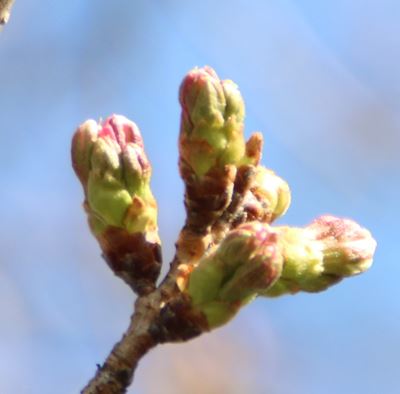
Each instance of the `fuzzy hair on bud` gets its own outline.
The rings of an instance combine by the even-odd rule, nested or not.
[[[373,257],[376,247],[376,242],[372,237],[370,232],[353,221],[349,219],[343,219],[328,215],[324,215],[313,221],[306,229],[318,243],[323,251],[324,259],[323,258],[324,271],[328,274],[336,275],[344,277],[356,275],[366,271],[372,265]]]

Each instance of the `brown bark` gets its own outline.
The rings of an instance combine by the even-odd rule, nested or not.
[[[146,353],[158,344],[169,342],[179,342],[186,341],[208,330],[207,321],[202,314],[193,310],[189,299],[175,286],[178,269],[174,269],[159,288],[147,295],[138,298],[135,304],[135,310],[128,328],[120,341],[116,344],[103,365],[99,367],[95,375],[81,392],[83,394],[118,394],[125,393],[132,381],[138,362]]]
[[[135,312],[131,318],[131,322],[126,332],[120,341],[116,344],[103,365],[99,367],[96,374],[82,391],[83,394],[116,394],[125,393],[131,382],[137,365],[142,356],[157,344],[156,340],[152,336],[149,329],[151,322],[153,321],[159,310],[156,305],[151,305],[151,299],[148,297],[137,298],[135,306]]]

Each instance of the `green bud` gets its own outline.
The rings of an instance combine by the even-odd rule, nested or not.
[[[290,190],[288,185],[283,179],[279,177],[272,171],[262,166],[257,166],[255,178],[252,186],[245,196],[243,204],[248,220],[258,220],[263,222],[270,223],[279,217],[285,214],[290,204],[291,198]]]
[[[201,177],[211,169],[216,167],[220,168],[228,164],[238,164],[245,153],[245,143],[243,135],[244,103],[237,86],[231,81],[221,81],[213,69],[209,67],[196,68],[189,72],[181,84],[179,97],[182,108],[181,129],[179,145],[180,151],[180,159],[186,162],[197,176]]]
[[[276,234],[268,225],[256,222],[252,222],[240,226],[228,234],[217,248],[208,256],[204,257],[194,269],[190,276],[187,291],[191,298],[193,305],[205,314],[211,328],[221,325],[234,316],[240,307],[252,300],[258,292],[270,287],[276,281],[280,274],[282,265],[282,258],[276,248]]]
[[[290,190],[288,184],[281,178],[272,171],[261,166],[258,166],[254,184],[252,191],[256,198],[267,203],[268,209],[271,213],[271,221],[285,214],[290,204],[291,198]]]
[[[115,272],[134,287],[147,275],[149,280],[154,282],[160,267],[159,239],[157,233],[157,206],[150,189],[151,167],[144,151],[143,141],[139,130],[135,124],[121,115],[113,115],[100,125],[91,119],[79,127],[72,140],[72,159],[73,167],[83,186],[85,195],[85,209],[88,215],[90,228],[100,243],[106,259]],[[141,259],[151,266],[138,267]]]
[[[322,291],[346,277],[355,275],[363,272],[371,266],[376,244],[370,233],[351,220],[325,215],[317,219],[305,228],[297,228],[281,227],[277,229],[279,236],[279,243],[284,260],[283,270],[280,278],[271,288],[261,292],[261,295],[274,296],[301,291],[310,292]]]
[[[105,226],[114,226],[126,229],[129,233],[155,231],[157,211],[155,201],[150,189],[151,166],[144,151],[142,138],[139,130],[135,124],[122,116],[114,115],[107,119],[102,125],[97,125],[93,120],[89,120],[79,127],[73,139],[72,148],[72,155],[74,168],[84,187],[88,208],[88,213],[97,216],[93,222],[103,221]],[[95,225],[96,231],[105,227]]]

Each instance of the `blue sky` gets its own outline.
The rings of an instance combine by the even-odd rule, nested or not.
[[[89,233],[81,207],[82,193],[70,167],[70,138],[77,125],[88,118],[100,119],[112,113],[121,113],[136,121],[141,129],[154,170],[152,186],[160,208],[159,222],[166,266],[173,253],[173,243],[184,220],[182,197],[183,187],[177,171],[177,136],[179,125],[178,86],[185,73],[194,66],[208,64],[216,69],[220,77],[232,79],[239,85],[247,104],[246,133],[261,129],[265,140],[263,163],[288,180],[292,190],[292,207],[280,222],[303,226],[322,213],[351,217],[370,229],[378,242],[375,264],[367,274],[344,282],[325,293],[256,301],[227,326],[188,344],[162,347],[151,353],[140,366],[131,393],[156,394],[162,384],[164,392],[179,393],[190,387],[196,393],[212,392],[271,394],[397,393],[400,318],[397,251],[399,214],[400,126],[400,3],[394,0],[317,1],[313,0],[189,2],[183,0],[60,2],[16,1],[10,22],[0,34],[0,155],[2,186],[0,241],[0,349],[0,393],[77,393],[126,328],[133,300],[126,286],[111,274],[101,259],[99,249]]]

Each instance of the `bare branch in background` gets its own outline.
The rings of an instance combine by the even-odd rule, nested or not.
[[[0,25],[4,25],[8,22],[10,15],[11,9],[14,2],[14,0],[0,0]]]

